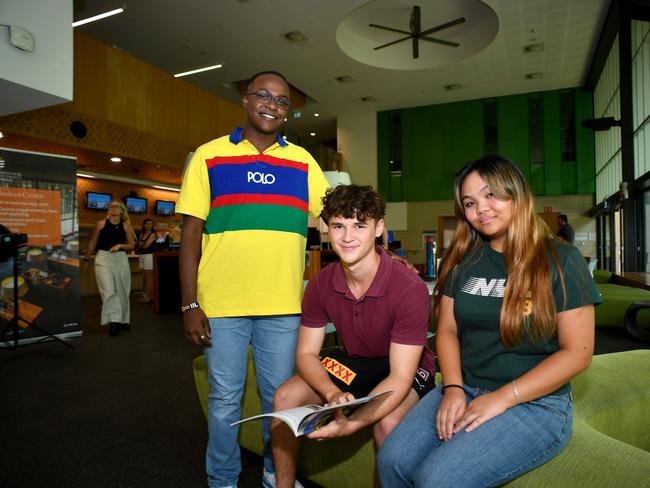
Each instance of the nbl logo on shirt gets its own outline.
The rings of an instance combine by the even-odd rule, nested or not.
[[[276,179],[274,175],[270,173],[266,173],[251,171],[247,171],[247,181],[248,183],[252,182],[258,184],[271,185],[275,183]]]

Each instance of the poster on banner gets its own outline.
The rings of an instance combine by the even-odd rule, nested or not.
[[[0,222],[13,234],[26,234],[27,242],[16,249],[13,256],[0,262],[0,346],[10,345],[14,332],[10,321],[13,316],[14,258],[18,263],[19,316],[51,334],[64,338],[68,338],[81,335],[80,316],[78,211],[76,193],[76,158],[11,149],[0,147]],[[43,340],[43,333],[21,321],[17,329],[19,343]]]

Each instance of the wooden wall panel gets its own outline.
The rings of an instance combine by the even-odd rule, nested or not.
[[[234,104],[224,99],[217,99],[217,125],[218,131],[222,134],[230,133],[236,127],[240,127],[244,125],[245,117],[245,112],[242,106]]]
[[[188,85],[188,145],[193,149],[211,140],[223,135],[219,129],[217,116],[218,110],[217,99],[213,96],[201,89],[193,86]]]
[[[75,111],[89,115],[106,120],[107,83],[106,70],[106,54],[107,46],[75,30],[74,35],[74,98],[72,103],[64,105]]]
[[[115,48],[107,48],[107,117],[109,121],[148,132],[152,130],[151,90],[152,70],[151,66]]]
[[[187,103],[189,95],[187,87],[187,83],[157,69],[152,67],[151,106],[152,119],[151,124],[152,132],[156,135],[186,144],[187,138],[188,108]]]
[[[194,150],[197,146],[228,133],[236,126],[244,124],[244,112],[242,108],[193,85],[184,80],[178,79],[119,50],[108,46],[81,33],[75,31],[75,93],[73,102],[31,111],[0,117],[0,127],[4,130],[54,143],[93,150],[134,159],[133,164],[154,163],[152,172],[158,171],[157,164],[182,169],[189,150]],[[71,121],[81,121],[88,129],[84,138],[73,137],[69,129]],[[145,164],[141,169],[143,174],[151,171]],[[160,180],[153,175],[152,180]]]

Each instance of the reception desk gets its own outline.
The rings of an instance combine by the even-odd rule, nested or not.
[[[180,313],[181,301],[180,276],[179,273],[179,251],[163,251],[153,253],[153,307],[154,313]]]

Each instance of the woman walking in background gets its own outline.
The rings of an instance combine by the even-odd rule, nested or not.
[[[487,156],[465,166],[456,176],[455,187],[456,214],[461,220],[449,249],[442,260],[434,306],[438,315],[436,347],[443,383],[421,400],[388,437],[378,455],[378,469],[382,485],[390,488],[405,487],[496,486],[513,479],[553,458],[564,448],[572,433],[572,403],[569,380],[590,365],[594,342],[594,306],[600,299],[583,258],[577,248],[555,237],[536,214],[530,189],[521,172],[514,164],[498,156]]]
[[[154,244],[158,238],[152,219],[146,218],[143,222],[137,248],[139,255],[139,265],[143,278],[143,296],[139,303],[151,303],[153,296],[153,258],[152,253],[154,249]]]
[[[128,258],[126,253],[133,250],[136,243],[134,234],[126,208],[122,202],[115,200],[110,203],[107,218],[97,222],[90,239],[84,260],[88,261],[93,252],[97,249],[97,254],[95,258],[95,272],[98,288],[102,301],[101,324],[109,326],[109,335],[117,335],[120,329],[130,329],[130,305],[129,298],[131,286],[131,276]]]

